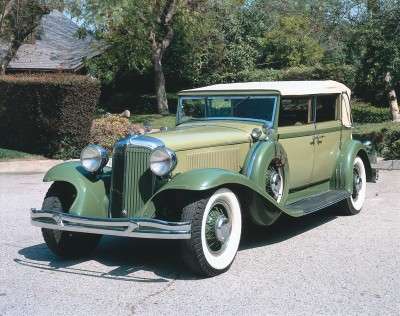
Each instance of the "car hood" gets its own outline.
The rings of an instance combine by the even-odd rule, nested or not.
[[[188,150],[198,148],[213,147],[225,145],[244,143],[251,143],[251,138],[250,134],[253,127],[248,124],[206,123],[198,123],[196,124],[187,124],[179,126],[166,132],[161,132],[149,134],[149,136],[157,138],[164,142],[165,146],[176,151]]]

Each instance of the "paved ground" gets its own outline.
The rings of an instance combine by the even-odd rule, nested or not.
[[[203,314],[324,315],[400,315],[400,171],[384,171],[378,184],[368,184],[368,199],[362,213],[352,217],[336,217],[329,212],[295,220],[283,220],[272,228],[253,231],[243,242],[235,262],[229,272],[211,279],[195,279],[179,261],[176,242],[153,242],[119,238],[104,238],[98,249],[90,259],[79,261],[60,261],[49,252],[42,240],[39,230],[29,225],[28,207],[39,207],[47,185],[40,182],[42,175],[0,175],[0,315],[94,315]]]

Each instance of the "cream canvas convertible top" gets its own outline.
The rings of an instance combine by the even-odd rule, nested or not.
[[[343,84],[332,80],[326,80],[322,81],[280,81],[258,82],[231,83],[229,84],[219,84],[181,91],[184,94],[202,92],[212,92],[235,91],[275,91],[284,96],[312,95],[319,94],[346,93],[350,96],[351,92],[350,89]]]
[[[278,93],[283,96],[296,96],[307,95],[330,94],[342,94],[341,99],[341,118],[343,125],[350,127],[351,125],[350,103],[351,91],[348,87],[341,83],[331,80],[314,81],[284,81],[250,82],[223,84],[219,84],[181,91],[181,95],[194,95],[198,93],[203,94],[207,93],[240,92],[260,92],[264,91],[269,92],[273,91]]]

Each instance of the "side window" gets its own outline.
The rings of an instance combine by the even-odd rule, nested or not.
[[[320,96],[316,96],[316,122],[320,122],[333,121],[337,119],[337,106],[339,98],[339,95],[322,95]]]
[[[308,124],[311,120],[311,110],[312,106],[311,97],[284,97],[281,99],[281,103],[279,117],[279,126],[295,126]]]

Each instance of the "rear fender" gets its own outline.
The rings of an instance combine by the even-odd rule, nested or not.
[[[72,161],[59,164],[49,170],[45,175],[43,181],[46,182],[65,182],[71,184],[75,189],[77,193],[76,197],[70,209],[69,213],[80,216],[95,217],[108,217],[109,193],[110,189],[111,169],[106,167],[101,175],[94,175],[88,172],[76,161]]]
[[[348,191],[351,194],[353,190],[353,167],[354,159],[358,156],[363,160],[365,167],[366,171],[367,181],[373,181],[373,176],[372,171],[371,164],[368,157],[367,151],[365,147],[361,142],[356,140],[350,139],[343,144],[339,158],[336,167],[335,174],[332,178],[331,186]]]

